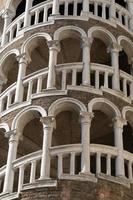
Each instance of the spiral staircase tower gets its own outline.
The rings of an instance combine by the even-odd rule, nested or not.
[[[0,200],[7,200],[17,199],[22,200],[35,200],[39,199],[56,200],[101,200],[133,200],[133,165],[133,0],[19,0],[1,0],[0,3]]]

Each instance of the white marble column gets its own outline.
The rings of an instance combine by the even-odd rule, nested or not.
[[[91,46],[93,39],[87,37],[83,37],[85,38],[82,38],[82,45],[83,57],[82,55],[83,67],[82,82],[83,85],[90,85],[90,76],[91,72],[90,65],[90,56]]]
[[[40,180],[49,179],[50,177],[50,155],[49,148],[51,147],[52,137],[53,128],[54,122],[54,117],[50,116],[46,117],[42,117],[41,120],[41,121],[43,125],[43,146],[42,150],[43,150],[42,154],[41,169],[40,176]]]
[[[85,17],[89,17],[89,6],[90,0],[83,0],[83,4],[82,8],[83,6],[82,10],[81,15]]]
[[[18,65],[19,70],[18,68],[18,74],[16,86],[15,99],[15,103],[18,103],[23,101],[23,95],[24,91],[23,80],[22,80],[24,77],[26,73],[26,69],[28,62],[28,56],[27,58],[26,54],[23,54],[17,57],[19,67]]]
[[[90,132],[91,122],[94,115],[93,114],[93,113],[86,112],[82,112],[80,113],[81,117],[81,132],[82,144],[82,148],[81,165],[81,173],[86,174],[90,174]]]
[[[113,23],[117,22],[116,21],[116,13],[115,0],[111,0],[110,14],[110,18]]]
[[[12,167],[12,162],[16,159],[17,153],[17,149],[19,140],[19,136],[20,136],[17,132],[16,130],[13,130],[5,134],[6,137],[9,137],[9,145],[8,154],[7,161],[6,170],[4,182],[3,192],[4,194],[7,193],[11,193],[13,190],[14,175],[14,171]]]
[[[127,0],[127,3],[128,9],[131,15],[130,24],[130,30],[133,31],[133,0]]]
[[[126,121],[122,118],[120,117],[116,117],[114,120],[114,135],[115,147],[117,147],[118,153],[118,155],[116,159],[116,176],[120,177],[124,177],[125,176],[124,165],[123,150],[123,126],[126,125]]]
[[[24,27],[28,27],[30,24],[31,16],[29,10],[32,6],[33,0],[26,0],[25,12],[24,23]]]
[[[6,30],[7,28],[10,24],[12,20],[12,16],[13,18],[11,10],[7,9],[6,9],[2,15],[2,16],[4,19],[4,24],[2,38],[1,46],[4,46],[6,44],[8,37],[7,39]]]
[[[55,89],[55,75],[56,77],[55,71],[55,67],[57,63],[57,59],[58,53],[60,50],[60,46],[58,41],[50,41],[48,42],[49,52],[49,59],[48,72],[47,85],[47,89]]]
[[[132,101],[133,99],[133,80],[130,84],[130,97]],[[130,71],[131,75],[133,76],[133,57],[131,57],[130,62],[130,68],[131,66]]]
[[[53,0],[53,4],[52,13],[53,16],[58,15],[59,15],[59,0]]]
[[[121,46],[115,43],[113,43],[111,47],[109,47],[111,54],[111,60],[112,66],[114,70],[113,81],[112,85],[113,89],[118,90],[119,92],[120,88],[120,80],[119,65],[119,53],[122,49]]]
[[[3,80],[0,80],[0,94],[2,91],[2,89],[4,82]]]

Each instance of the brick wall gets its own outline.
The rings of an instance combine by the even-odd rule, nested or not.
[[[99,180],[98,183],[87,182],[75,181],[58,181],[58,183],[57,187],[49,188],[43,188],[25,191],[23,191],[19,199],[20,200],[83,200],[132,200],[133,198],[133,187],[129,188],[126,187],[121,185],[104,180]]]

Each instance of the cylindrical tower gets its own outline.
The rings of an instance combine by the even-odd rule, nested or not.
[[[12,0],[0,1],[1,8],[0,13],[0,136],[0,200],[7,200],[17,199],[21,200],[79,200],[83,199],[88,200],[133,200],[133,165],[133,0]]]

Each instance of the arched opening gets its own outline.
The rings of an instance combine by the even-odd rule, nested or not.
[[[128,110],[126,114],[127,126],[126,124],[123,128],[123,142],[124,150],[128,151],[129,152],[133,153],[133,118],[132,120],[133,116],[133,112],[129,111]]]
[[[32,154],[32,156],[30,156],[31,159],[32,157],[35,162],[36,160],[36,170],[35,179],[38,179],[40,176],[41,161],[41,157],[40,155],[40,159],[35,159],[34,153],[40,150],[42,150],[43,140],[43,126],[40,120],[41,115],[40,112],[33,110],[29,110],[21,116],[19,117],[18,122],[18,128],[22,135],[19,141],[19,143],[17,151],[17,158],[19,159],[30,154]],[[31,166],[32,162],[27,162],[26,166],[25,164],[24,177],[24,184],[29,183],[30,183]],[[18,168],[15,172],[14,189],[14,191],[17,191],[18,181],[19,171]]]
[[[15,0],[11,3],[10,7],[14,13],[14,18],[13,16],[12,22],[14,20],[23,13],[25,12],[26,0],[20,0],[22,1],[18,0],[20,1]]]
[[[80,38],[74,37],[71,35],[70,34],[67,38],[63,38],[60,42],[61,50],[58,54],[58,64],[69,63],[77,62],[81,62],[82,60],[82,55],[81,42]]]
[[[5,164],[6,166],[8,151],[8,138],[6,138],[4,134],[5,134],[5,129],[1,128],[0,129],[0,168],[4,166]],[[0,190],[0,194],[3,190],[4,178],[4,176],[2,177],[1,175]]]
[[[119,63],[120,69],[124,71],[129,74],[132,74],[131,64],[131,60],[133,56],[132,51],[133,53],[133,46],[132,41],[131,41],[127,38],[121,38],[120,36],[120,42],[119,42],[122,48],[122,51],[120,51],[119,56]]]
[[[60,113],[56,116],[56,129],[54,129],[52,139],[52,146],[56,146],[70,144],[76,144],[81,142],[80,127],[79,118],[79,116],[76,112],[72,111],[71,111],[67,110],[69,111],[64,111]],[[66,128],[67,126],[67,130]]]
[[[2,92],[3,91],[11,85],[17,81],[18,71],[19,67],[18,62],[16,56],[16,54],[10,54],[3,62],[1,68],[2,66],[2,71],[4,76],[3,79],[4,79],[4,83],[2,88]]]
[[[74,62],[76,67],[76,63],[81,63],[82,61],[82,42],[81,37],[78,32],[72,30],[67,30],[65,31],[60,33],[59,37],[60,45],[61,48],[59,54],[58,52],[57,63],[58,64],[62,65],[61,64],[65,67],[66,67],[66,86],[68,85],[72,85],[72,79],[73,69],[72,71],[73,65],[72,65]],[[80,85],[82,82],[82,70],[78,69],[76,75],[76,85]],[[56,77],[56,84],[58,89],[61,89],[62,71],[60,70]],[[67,68],[69,66],[72,68]]]
[[[27,55],[29,55],[31,60],[30,64],[28,66],[26,71],[26,75],[30,74],[37,71],[45,68],[48,67],[49,57],[49,50],[47,44],[47,42],[45,38],[40,36],[41,37],[38,37],[34,38],[27,43],[26,47],[26,51]]]
[[[126,72],[126,73],[131,74],[131,65],[129,63],[128,56],[124,50],[124,48],[121,52],[120,50],[119,57],[119,69]]]
[[[101,40],[98,38],[94,38],[91,48],[91,62],[93,63],[97,63],[111,66],[111,57],[110,53],[107,53],[107,47],[105,43]]]
[[[60,111],[56,116],[55,128],[52,135],[52,147],[58,148],[62,148],[63,147],[67,149],[70,151],[69,149],[75,145],[80,144],[81,142],[81,135],[79,113],[74,109],[71,107],[66,107],[65,110]],[[69,152],[65,154],[63,154],[63,174],[70,174],[71,153]],[[54,156],[51,160],[51,177],[55,178],[56,176],[57,178],[58,158]],[[81,153],[75,153],[75,157],[74,166],[75,164],[74,174],[78,174],[81,170]]]
[[[125,8],[127,8],[127,2],[124,0],[115,0],[116,3],[124,7]]]
[[[129,110],[126,113],[126,117],[127,123],[123,128],[123,148],[124,150],[129,152],[132,153],[133,153],[133,112]],[[128,171],[129,165],[129,160],[124,159],[125,170],[125,174],[128,179],[129,177],[129,169]]]
[[[92,145],[97,148],[97,147],[102,149],[111,148],[115,145],[114,136],[114,128],[113,119],[115,118],[116,114],[116,113],[112,106],[103,102],[98,102],[94,104],[92,109],[94,113],[94,117],[91,124],[90,139],[90,141],[91,145]],[[107,160],[108,154],[106,153],[101,153],[100,156],[100,161],[101,169],[100,173],[106,174],[107,172]],[[91,172],[95,174],[98,173],[97,170],[97,159],[98,153],[92,153],[91,156]],[[113,156],[110,158],[111,168],[110,175],[115,176],[116,172],[115,170],[116,158],[117,157]],[[103,149],[102,152],[104,152]]]
[[[100,144],[111,146],[114,146],[114,138],[113,121],[114,115],[113,111],[110,107],[103,103],[104,104],[101,104],[100,108],[97,107],[95,111],[95,107],[93,111],[94,113],[94,117],[92,121],[91,130],[91,143]]]
[[[98,70],[99,67],[99,89],[102,86],[104,86],[105,80],[105,66],[106,68],[111,66],[111,54],[109,50],[108,52],[108,47],[109,49],[111,42],[112,44],[112,40],[108,34],[103,31],[99,30],[92,32],[93,44],[92,42],[91,50],[90,59],[92,67],[91,70],[91,85],[95,87],[96,87],[96,69]],[[111,88],[112,88],[112,83],[113,75],[109,73],[108,78],[108,87]],[[102,69],[103,67],[103,71]]]

